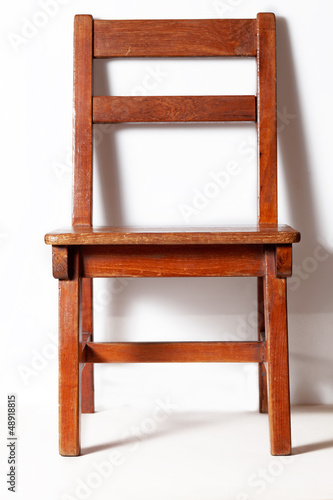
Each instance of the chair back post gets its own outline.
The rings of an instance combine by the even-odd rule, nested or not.
[[[93,19],[91,15],[76,15],[74,22],[74,77],[73,86],[74,90],[73,99],[73,199],[72,226],[91,226],[92,222],[92,106],[93,84],[92,74],[93,62]]]
[[[92,226],[92,127],[93,67],[93,17],[89,15],[76,15],[74,19],[74,51],[73,72],[74,76],[73,87],[73,198],[72,226]],[[93,341],[93,279],[83,278],[79,284],[81,292],[81,317],[80,330]],[[94,413],[94,377],[93,364],[84,366],[82,373],[81,402],[81,412],[86,413]],[[79,246],[75,252],[77,256],[81,254]],[[64,448],[71,445],[65,444]]]
[[[257,131],[258,149],[257,153],[258,157],[258,224],[277,224],[278,220],[277,193],[277,136],[276,113],[276,40],[275,17],[273,13],[259,13],[257,16]]]

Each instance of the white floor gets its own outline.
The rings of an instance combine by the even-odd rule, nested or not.
[[[57,407],[21,407],[18,446],[18,486],[16,494],[7,492],[4,479],[7,465],[5,459],[1,454],[1,498],[23,500],[71,500],[75,499],[150,500],[253,500],[257,499],[274,500],[333,500],[333,406],[305,406],[293,407],[292,413],[293,457],[273,457],[269,454],[268,415],[261,415],[256,412],[183,412],[173,406],[167,398],[160,397],[148,408],[138,408],[127,406],[82,416],[82,456],[75,458],[60,458],[57,449]]]

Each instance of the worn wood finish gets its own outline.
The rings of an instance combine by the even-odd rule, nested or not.
[[[277,277],[281,278],[285,277],[290,277],[292,274],[292,245],[277,245],[276,248],[276,273]]]
[[[257,279],[257,305],[258,317],[257,321],[258,337],[258,341],[264,342],[266,341],[265,330],[264,305],[264,280],[262,276]],[[262,360],[258,365],[259,396],[259,413],[268,413],[268,402],[267,379],[267,374],[265,364]]]
[[[291,451],[290,397],[289,390],[288,334],[287,323],[286,278],[276,278],[276,269],[274,248],[270,248],[266,250],[266,275],[264,281],[265,317],[268,379],[268,390],[269,398],[268,402],[270,429],[271,451],[272,455],[289,455]]]
[[[74,175],[72,224],[91,225],[92,221],[92,78],[93,40],[93,20],[91,15],[76,15],[74,23],[74,79],[73,126],[73,159]],[[94,388],[93,365],[85,366],[82,372],[82,382],[81,386],[82,408],[83,413],[94,413]],[[82,289],[82,306],[83,312],[82,323],[83,331],[93,335],[92,324],[92,280],[83,280]]]
[[[81,246],[82,260],[82,277],[181,277],[220,276],[263,276],[264,272],[263,250],[261,245],[250,245],[246,248],[242,245],[196,245],[192,246],[184,245],[139,245],[135,246],[129,245],[97,246]]]
[[[257,342],[140,342],[118,343],[90,343],[88,342],[86,346],[86,363],[145,363],[168,362],[256,362],[265,360],[265,347],[263,343]]]
[[[184,56],[188,57],[195,56],[256,56],[256,23],[254,19],[230,19],[182,20],[94,20],[94,58],[117,57],[175,57]]]
[[[103,97],[99,96],[93,98],[93,123],[101,123],[142,122],[194,122],[239,121],[256,121],[256,100],[255,96],[247,96],[128,96],[113,96]]]
[[[138,227],[76,227],[55,231],[45,236],[45,243],[53,245],[94,245],[153,244],[174,245],[199,244],[203,245],[218,244],[287,244],[300,241],[300,234],[289,226],[283,225],[279,226],[265,225],[249,225],[245,226],[238,226],[220,227],[216,226],[196,227],[152,227],[148,228]]]
[[[93,286],[92,279],[86,278],[82,278],[82,331],[89,336],[89,341],[93,342]],[[92,364],[84,366],[82,373],[81,396],[81,409],[82,413],[94,413],[94,369]]]
[[[80,364],[81,358],[80,345],[81,341],[80,308],[80,297],[79,256],[77,251],[73,258],[74,266],[72,280],[59,280],[59,450],[61,455],[66,456],[75,456],[80,454]]]
[[[257,15],[257,129],[258,151],[257,155],[258,167],[258,224],[277,224],[277,140],[276,117],[276,68],[275,15],[267,13]],[[268,410],[268,400],[267,373],[265,364],[261,362],[258,367],[259,373],[259,411],[265,414]],[[265,341],[264,294],[263,287],[264,283],[263,278],[258,278],[258,339]]]
[[[266,13],[249,20],[178,20],[94,21],[91,16],[76,16],[74,31],[74,83],[73,136],[74,179],[72,228],[46,234],[45,241],[53,246],[53,275],[59,279],[59,396],[60,454],[77,456],[80,452],[79,433],[81,412],[94,412],[93,363],[113,362],[256,362],[259,366],[259,411],[269,413],[272,455],[285,455],[291,452],[286,290],[286,277],[291,275],[292,259],[291,245],[300,240],[300,234],[288,226],[277,226],[276,90],[275,15]],[[92,123],[108,122],[201,121],[231,120],[257,120],[258,139],[258,224],[253,226],[164,228],[92,227]],[[114,276],[160,277],[177,276],[257,276],[258,292],[258,342],[185,342],[95,343],[93,337],[93,319],[92,278]],[[92,90],[93,57],[162,57],[167,56],[257,56],[257,96],[221,96],[93,97]],[[82,404],[80,409],[81,384],[82,388]]]
[[[261,224],[277,224],[277,138],[276,115],[276,49],[275,18],[274,14],[266,13],[261,13],[257,17],[257,106],[258,166],[258,222]]]
[[[82,281],[82,302],[83,306],[82,315],[82,331],[89,334],[93,337],[93,279],[84,278]]]
[[[53,277],[57,279],[62,279],[66,280],[69,279],[69,248],[66,246],[52,246],[52,267]]]
[[[72,225],[91,225],[92,219],[92,68],[93,46],[93,20],[91,15],[76,15],[74,23],[74,79],[73,86],[74,90],[73,103],[73,165],[74,171],[73,204]]]

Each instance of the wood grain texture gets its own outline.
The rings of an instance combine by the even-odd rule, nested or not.
[[[266,339],[265,332],[264,302],[264,281],[263,277],[257,277],[257,306],[258,316],[257,320],[258,340],[265,343]],[[267,374],[265,364],[262,360],[258,366],[259,397],[259,413],[268,413],[268,399],[267,378]]]
[[[93,123],[149,122],[194,122],[239,121],[256,121],[256,97],[250,96],[145,96],[123,96],[93,97]]]
[[[292,274],[292,245],[278,245],[275,250],[276,254],[276,276],[280,278],[286,277],[290,277]]]
[[[80,345],[82,340],[81,336],[80,313],[80,298],[79,255],[77,251],[74,257],[74,274],[72,280],[59,280],[59,451],[62,456],[76,456],[80,454],[80,371],[81,352]]]
[[[182,19],[178,20],[94,20],[94,58],[117,57],[148,57],[211,56],[256,56],[256,23],[254,19],[225,19],[187,20]]]
[[[255,362],[265,359],[265,348],[263,344],[259,342],[131,342],[127,343],[87,343],[86,350],[86,363],[135,363],[178,362]]]
[[[156,245],[127,245],[99,246],[94,245],[81,247],[82,263],[82,277],[172,277],[231,276],[262,276],[264,272],[264,266],[263,249],[261,245],[250,245],[246,247],[242,245],[170,245],[166,246]]]
[[[276,116],[276,47],[275,18],[274,14],[266,13],[262,13],[257,15],[257,25],[258,29],[257,38],[257,123],[258,149],[258,224],[277,224],[278,217],[277,208],[277,139]]]
[[[82,330],[84,333],[88,333],[93,337],[93,280],[88,278],[82,280]]]
[[[45,235],[45,243],[53,245],[120,245],[157,244],[170,245],[179,244],[183,245],[190,244],[261,244],[277,243],[282,244],[289,244],[300,240],[300,233],[286,225],[275,226],[271,225],[249,225],[245,226],[233,226],[225,227],[221,226],[189,227],[132,227],[126,226],[114,227],[92,227],[78,226],[66,229],[61,229]]]
[[[73,164],[74,172],[73,195],[73,204],[72,225],[91,225],[92,219],[92,72],[93,50],[93,20],[91,15],[76,15],[74,23],[74,80],[73,84],[74,88],[73,105]]]
[[[52,246],[52,267],[53,277],[57,279],[62,279],[66,280],[69,279],[69,250],[67,246]]]
[[[271,451],[271,455],[289,455],[291,451],[290,399],[289,392],[289,372],[288,349],[287,310],[286,282],[286,278],[276,278],[275,273],[276,269],[274,248],[266,249],[266,274],[264,282],[265,316],[268,379],[268,390],[269,398],[268,402],[269,412]]]
[[[256,362],[259,366],[259,411],[269,413],[272,455],[288,455],[291,451],[286,286],[286,277],[291,274],[291,245],[300,240],[300,234],[288,226],[277,226],[276,89],[275,19],[273,14],[258,14],[257,19],[94,21],[90,15],[75,16],[74,39],[73,161],[74,172],[72,228],[53,232],[45,235],[45,243],[53,245],[53,272],[59,283],[59,404],[60,454],[71,456],[80,454],[80,412],[94,412],[93,363],[172,362]],[[175,227],[144,228],[140,227],[92,227],[92,123],[152,122],[225,121],[239,121],[257,120],[258,142],[258,224],[253,226]],[[93,336],[93,277],[254,276],[258,278],[258,342],[185,342],[95,343]],[[257,56],[257,96],[217,96],[93,97],[92,81],[93,57],[165,57],[202,56]]]
[[[93,280],[88,278],[82,278],[82,331],[89,336],[89,341],[93,342]],[[94,413],[94,369],[92,364],[84,366],[82,373],[81,388],[81,409],[82,413]]]

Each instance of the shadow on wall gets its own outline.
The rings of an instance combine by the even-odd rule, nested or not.
[[[301,106],[299,100],[299,93],[287,22],[284,18],[277,18],[278,101],[278,108],[280,116],[279,151],[280,168],[285,176],[292,219],[291,224],[302,233],[301,244],[294,246],[294,271],[293,278],[290,282],[290,289],[291,312],[332,312],[332,288],[331,284],[332,268],[332,259],[326,249],[325,241],[319,241],[317,229],[319,225],[318,216],[312,190],[310,172],[314,172],[316,168],[310,167],[308,158],[307,143],[305,136]],[[296,117],[289,121],[288,113]],[[283,117],[285,111],[287,116]]]
[[[333,350],[333,337],[330,332],[330,323],[332,323],[332,293],[333,259],[328,250],[328,243],[319,239],[317,206],[311,183],[311,174],[323,166],[310,166],[299,94],[299,86],[297,80],[287,20],[283,18],[277,18],[277,56],[279,129],[279,164],[286,181],[291,217],[291,225],[302,233],[301,243],[294,246],[294,260],[293,277],[289,279],[288,294],[289,313],[300,315],[306,314],[309,320],[295,321],[289,320],[293,327],[290,331],[291,377],[292,398],[294,403],[325,403],[332,402],[333,388],[332,367],[326,355]],[[316,319],[310,321],[309,315],[316,314]],[[287,118],[289,112],[292,118]]]
[[[311,330],[313,322],[303,322],[300,328],[293,320],[290,334],[292,402],[297,403],[323,403],[328,394],[333,394],[333,379],[328,363],[322,364],[321,358],[325,358],[326,352],[332,351],[333,343],[329,335],[329,326],[324,314],[332,312],[332,256],[327,252],[324,241],[318,241],[316,206],[311,185],[310,170],[300,102],[287,21],[282,18],[277,18],[279,142],[279,168],[286,181],[291,217],[290,224],[302,233],[302,242],[294,246],[294,275],[289,281],[289,313],[294,314],[317,314],[321,316],[316,331]],[[126,317],[131,306],[137,299],[167,304],[173,313],[181,313],[195,318],[199,315],[214,315],[217,319],[208,326],[220,331],[221,315],[238,315],[249,308],[254,312],[253,304],[256,297],[256,280],[200,278],[200,285],[196,286],[196,279],[156,279],[134,280],[126,290],[126,300],[115,300],[110,303],[107,313],[110,317]],[[107,125],[107,140],[103,140],[95,150],[95,164],[98,170],[99,187],[104,207],[104,223],[108,225],[126,225],[125,211],[120,194],[122,189],[119,171],[121,167],[118,160],[115,134],[122,126]],[[107,61],[100,61],[95,71],[98,82],[98,95],[112,95],[107,75]],[[126,331],[121,331],[123,322],[117,322],[117,334],[110,332],[106,340],[130,340]],[[247,296],[238,294],[244,284]],[[326,366],[327,370],[312,370],[316,366]],[[202,336],[209,335],[209,331],[203,331]],[[252,336],[256,330],[252,327]],[[318,343],[322,346],[320,351]]]

